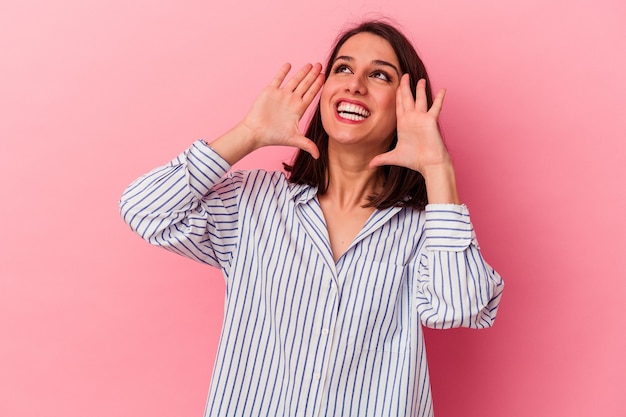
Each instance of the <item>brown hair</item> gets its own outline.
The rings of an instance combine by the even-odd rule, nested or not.
[[[355,27],[341,33],[329,57],[325,70],[325,76],[328,77],[333,63],[341,46],[354,35],[365,32],[379,36],[389,42],[398,58],[402,73],[409,73],[411,89],[415,97],[416,82],[423,77],[426,81],[426,91],[428,107],[432,106],[432,95],[430,82],[424,65],[410,41],[397,29],[388,23],[377,20],[363,22]],[[297,152],[292,165],[284,164],[284,168],[289,174],[289,180],[294,183],[316,186],[319,194],[324,194],[328,187],[328,135],[322,124],[320,107],[319,102],[304,134],[317,145],[321,156],[316,160],[308,152],[301,150]],[[395,206],[406,206],[423,209],[427,203],[427,196],[424,178],[420,173],[404,167],[394,166],[382,166],[382,170],[384,181],[383,191],[377,195],[371,196],[367,206],[383,209]],[[397,132],[394,136],[390,149],[395,147],[397,140]]]

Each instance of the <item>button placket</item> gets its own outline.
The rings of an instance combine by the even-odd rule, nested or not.
[[[328,353],[330,349],[331,338],[330,337],[330,328],[336,319],[336,313],[334,316],[332,312],[322,310],[321,315],[316,321],[315,332],[318,336],[318,343],[320,347],[320,355],[317,369],[313,369],[313,372],[311,376],[314,382],[319,383],[326,371],[327,362],[322,351]],[[336,292],[332,277],[326,276],[322,278],[321,290],[331,298],[336,297]]]

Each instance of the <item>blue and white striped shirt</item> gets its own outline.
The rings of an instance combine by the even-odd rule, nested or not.
[[[127,188],[120,203],[122,216],[132,229],[151,243],[223,270],[226,283],[225,316],[205,416],[431,416],[433,412],[422,325],[437,328],[465,327],[486,328],[493,324],[503,287],[503,280],[481,257],[466,207],[459,205],[428,205],[425,211],[397,207],[374,211],[349,248],[335,264],[324,220],[314,187],[289,183],[283,172],[249,171],[228,172],[231,166],[200,140],[168,164],[140,177]]]

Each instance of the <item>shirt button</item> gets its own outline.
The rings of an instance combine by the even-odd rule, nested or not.
[[[329,331],[327,328],[323,328],[321,332],[324,335],[328,335]]]
[[[321,378],[321,374],[317,372],[313,375],[315,380],[319,380]]]

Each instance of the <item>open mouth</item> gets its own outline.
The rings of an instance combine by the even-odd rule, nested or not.
[[[341,118],[353,121],[360,121],[365,119],[370,116],[370,112],[362,106],[352,103],[342,101],[338,104],[337,108],[337,112]]]

